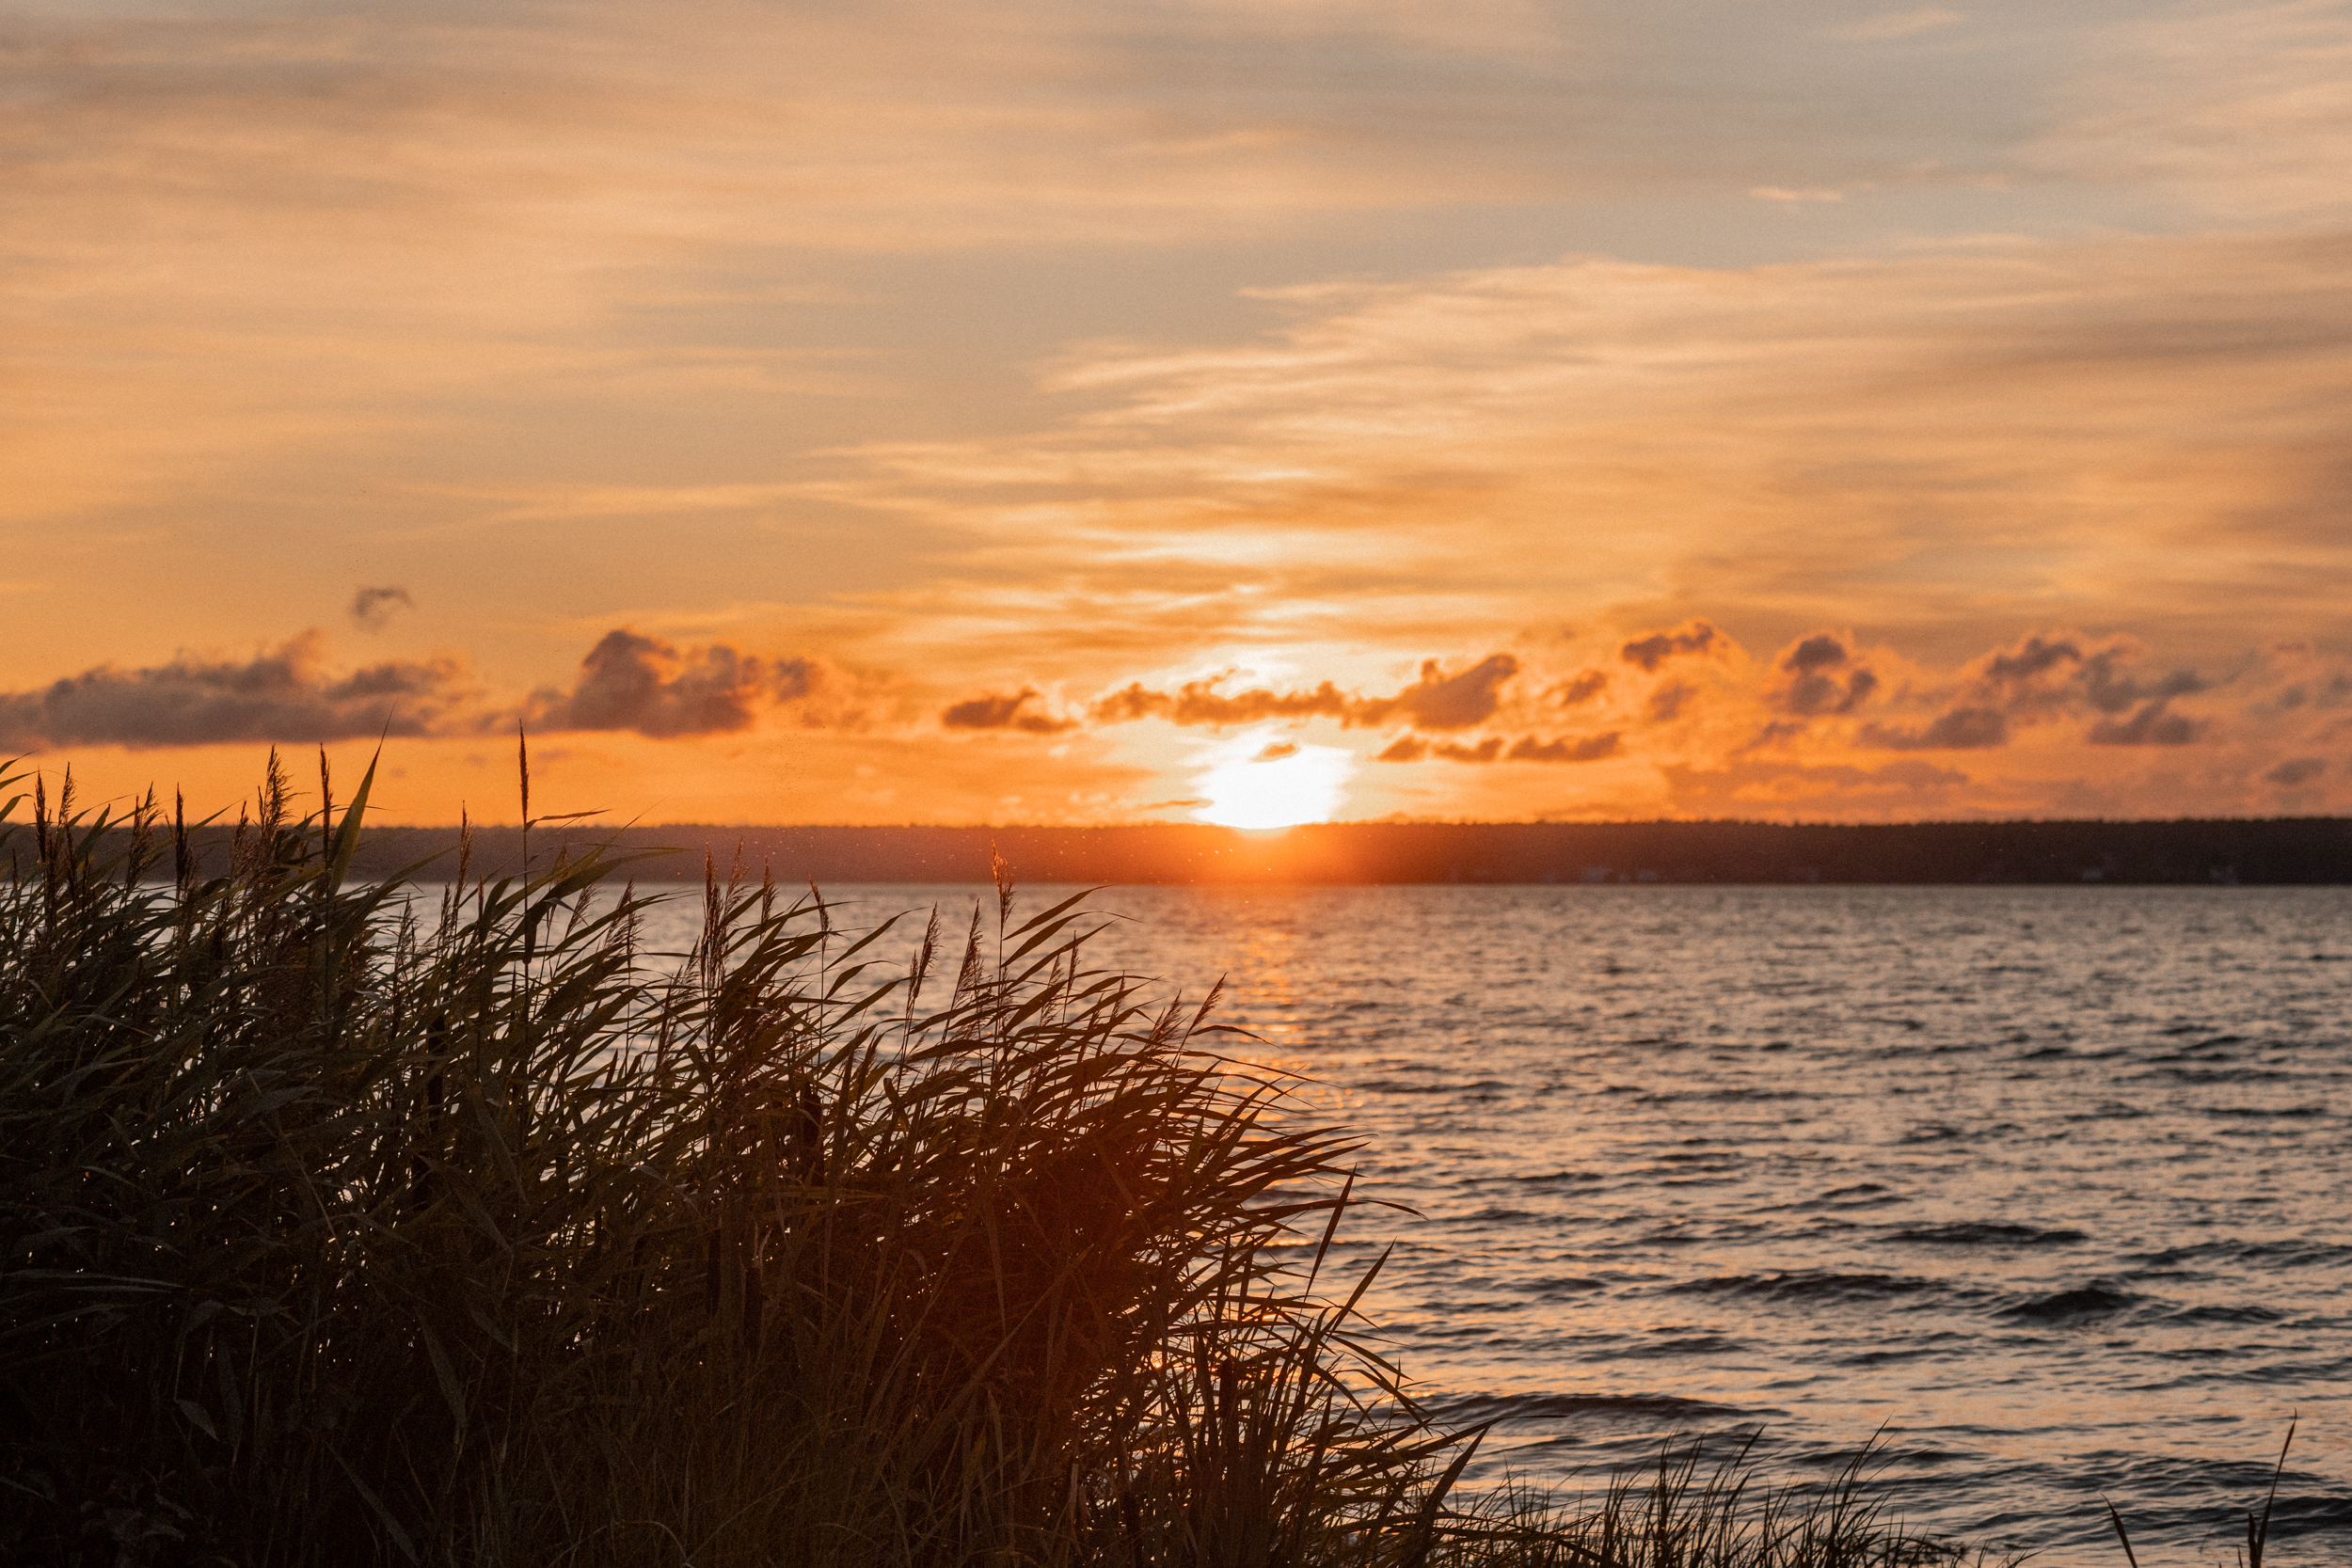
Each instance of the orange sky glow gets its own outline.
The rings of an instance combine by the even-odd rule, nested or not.
[[[1807,0],[1146,0],[1142,5],[427,4],[383,8],[31,2],[0,39],[0,753],[117,800],[151,783],[210,811],[248,790],[268,748],[327,747],[346,779],[387,735],[378,803],[392,822],[512,817],[513,734],[532,735],[535,805],[650,821],[1052,823],[1415,818],[2156,816],[2352,812],[2352,3],[1991,5],[1918,8]]]

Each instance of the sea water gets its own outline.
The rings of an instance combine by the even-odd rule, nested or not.
[[[1359,1211],[1343,1265],[1394,1247],[1368,1304],[1422,1398],[1457,1423],[1491,1422],[1481,1473],[1592,1487],[1677,1436],[1762,1433],[1768,1463],[1791,1479],[1819,1476],[1882,1433],[1883,1494],[1911,1525],[2067,1565],[2121,1562],[2102,1498],[2122,1512],[2143,1562],[2224,1560],[2265,1495],[2291,1417],[2300,1421],[2274,1511],[2275,1563],[2352,1561],[2352,889],[1523,887],[1106,889],[1095,958],[1198,996],[1221,976],[1232,1053],[1304,1073],[1310,1108],[1363,1134],[1359,1195],[1400,1206]],[[938,906],[953,929],[991,889],[867,886],[827,889],[844,923]],[[646,932],[682,942],[699,900],[687,897]],[[1017,894],[1025,912],[1073,891],[1041,886]]]

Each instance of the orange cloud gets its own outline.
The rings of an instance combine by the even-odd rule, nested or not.
[[[1626,642],[1621,650],[1621,658],[1648,673],[1654,673],[1669,659],[1679,656],[1704,653],[1716,644],[1717,633],[1714,627],[1702,621],[1672,633],[1654,633],[1643,638]]]
[[[1085,411],[1067,424],[985,444],[849,449],[841,460],[866,471],[826,494],[876,514],[947,518],[977,539],[970,589],[1017,559],[1083,615],[1050,631],[1072,649],[1066,679],[1130,636],[1169,647],[1388,648],[1554,618],[1652,627],[1609,650],[1605,665],[1637,678],[1698,653],[1706,626],[1772,646],[1861,619],[1947,664],[2037,623],[2124,626],[2197,665],[2236,657],[2251,622],[2335,638],[2352,631],[2331,585],[2352,576],[2352,540],[2330,526],[2352,378],[2352,252],[2311,239],[2210,237],[2055,244],[1990,243],[1884,257],[1738,270],[1647,267],[1594,260],[1282,293],[1285,325],[1232,347],[1073,356],[1050,385]],[[976,633],[1009,647],[1040,624],[1039,607],[1020,600],[954,620],[960,646]],[[923,608],[953,594],[908,593],[892,662],[930,662]],[[1836,702],[1869,705],[1845,671]]]
[[[2171,711],[2174,698],[2204,691],[2208,685],[2191,670],[2176,669],[2158,678],[2145,679],[2124,668],[2141,653],[2129,639],[2111,639],[2099,645],[2060,634],[2037,634],[1986,655],[1967,668],[1948,708],[1922,729],[1868,724],[1859,734],[1863,745],[1895,750],[1986,749],[2008,744],[2012,723],[2041,723],[2086,707],[2099,715],[2084,737],[2095,745],[2183,745],[2199,737],[2206,722]]]
[[[580,678],[568,692],[538,692],[525,710],[524,723],[547,731],[631,730],[653,738],[739,731],[750,727],[763,708],[806,696],[819,678],[817,665],[804,657],[771,662],[720,643],[683,650],[662,640],[618,628],[607,634],[582,659]]]
[[[1014,729],[1027,734],[1047,735],[1057,734],[1076,727],[1077,721],[1052,714],[1023,710],[1041,695],[1035,688],[1025,687],[1011,695],[990,694],[949,705],[940,715],[941,725],[951,730],[983,730]]]
[[[2139,643],[2052,628],[2018,637],[1942,669],[1842,630],[1814,630],[1756,659],[1717,627],[1702,657],[1584,694],[1579,732],[1549,730],[1595,657],[1660,634],[1594,627],[1566,642],[1502,656],[1423,661],[1419,677],[1375,697],[1351,694],[1336,681],[1192,692],[1192,725],[1245,729],[1243,756],[1276,761],[1315,746],[1387,766],[1351,777],[1342,815],[1524,818],[1719,815],[1877,819],[1909,816],[2324,810],[2352,791],[2352,666],[2303,645],[2280,645],[2212,673],[2161,661]],[[924,689],[908,676],[848,676],[808,659],[755,656],[725,643],[677,643],[624,629],[598,640],[571,686],[504,703],[484,689],[462,657],[338,671],[314,633],[248,660],[183,658],[152,668],[103,670],[0,700],[11,741],[75,763],[87,783],[143,783],[124,748],[176,746],[167,773],[210,777],[228,742],[373,739],[394,701],[394,755],[425,761],[437,788],[478,802],[504,756],[494,737],[527,714],[549,768],[620,786],[780,768],[793,784],[748,819],[1122,821],[1164,814],[1199,763],[1173,720],[1185,691],[1132,680],[1080,717],[1050,704],[1035,681],[928,708],[904,700],[860,705],[859,690]],[[413,793],[401,810],[410,820],[454,814],[420,807]],[[1168,701],[1117,703],[1133,690]]]
[[[1486,764],[1500,761],[1541,763],[1576,763],[1598,761],[1619,753],[1621,736],[1614,732],[1574,739],[1561,737],[1546,741],[1528,735],[1513,740],[1489,736],[1474,743],[1432,742],[1411,735],[1399,736],[1373,758],[1384,762],[1415,762],[1430,757],[1459,763]]]
[[[1853,658],[1846,639],[1822,632],[1804,639],[1786,651],[1776,664],[1789,677],[1774,694],[1773,700],[1790,713],[1807,718],[1827,714],[1849,715],[1869,699],[1881,683],[1875,672]]]
[[[1376,726],[1398,719],[1423,730],[1454,730],[1478,725],[1493,716],[1502,703],[1502,690],[1519,671],[1519,661],[1513,654],[1492,654],[1449,675],[1436,659],[1424,660],[1418,681],[1389,697],[1366,698],[1343,693],[1329,680],[1304,691],[1277,691],[1261,688],[1221,694],[1215,680],[1187,682],[1172,693],[1132,683],[1097,701],[1089,710],[1096,723],[1116,723],[1155,717],[1179,725],[1226,726],[1320,717],[1335,719],[1349,726]]]

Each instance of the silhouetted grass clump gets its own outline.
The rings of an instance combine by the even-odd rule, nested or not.
[[[699,942],[682,957],[640,951],[641,900],[601,852],[485,881],[459,856],[447,889],[347,880],[367,796],[297,816],[276,759],[220,875],[199,869],[183,825],[146,806],[113,823],[36,791],[0,813],[0,1557],[20,1563],[303,1565],[923,1564],[1411,1568],[1440,1562],[1778,1568],[1942,1561],[1944,1550],[1886,1527],[1848,1484],[1750,1508],[1736,1472],[1701,1485],[1674,1466],[1574,1517],[1504,1497],[1466,1507],[1452,1496],[1476,1435],[1438,1431],[1360,1336],[1355,1303],[1318,1277],[1348,1198],[1345,1134],[1284,1115],[1283,1088],[1218,1058],[1208,1007],[1152,1002],[1128,977],[1089,968],[1078,900],[1016,920],[1010,892],[944,946],[935,914],[908,970],[886,974],[816,896],[708,876]]]

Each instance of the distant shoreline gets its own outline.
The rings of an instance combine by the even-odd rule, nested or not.
[[[2144,821],[2026,821],[1846,825],[1706,821],[1454,824],[1317,823],[1266,833],[1180,823],[1121,827],[739,827],[685,824],[599,830],[575,822],[531,834],[532,860],[544,864],[564,845],[610,844],[625,854],[667,849],[630,867],[640,881],[702,880],[707,859],[723,879],[739,863],[745,876],[800,882],[988,882],[993,851],[1025,883],[1198,884],[1966,884],[2302,885],[2352,883],[2352,817]],[[370,829],[352,870],[376,878],[415,866],[427,879],[454,871],[457,832],[453,826]],[[522,864],[521,831],[496,826],[473,831],[472,874],[509,875]],[[208,865],[225,865],[226,830],[198,835]]]

